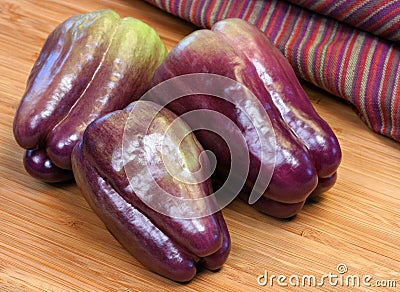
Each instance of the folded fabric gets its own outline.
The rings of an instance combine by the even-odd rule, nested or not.
[[[312,11],[335,19],[339,21],[373,34],[387,40],[400,43],[400,1],[386,0],[303,0],[285,0],[287,1]]]
[[[376,132],[400,141],[400,48],[399,44],[400,34],[400,1],[344,0],[289,1],[277,0],[249,0],[245,1],[233,0],[228,1],[218,0],[145,0],[170,13],[203,28],[209,28],[216,22],[225,18],[242,18],[259,27],[274,44],[279,48],[289,61],[299,77],[351,102],[364,122]]]

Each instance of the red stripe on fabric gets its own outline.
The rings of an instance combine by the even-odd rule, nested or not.
[[[354,22],[354,24],[358,24],[361,22],[370,15],[370,14],[366,12],[367,9],[363,7],[368,7],[366,2],[355,2],[348,6],[344,6],[343,9],[340,14],[337,18],[340,20],[343,20],[351,18],[354,19],[355,14],[357,16],[358,22]],[[351,22],[352,21],[348,22],[351,23]]]
[[[324,1],[320,2],[318,6],[314,9],[313,10],[320,12],[324,11],[327,7],[331,7],[331,5],[332,5],[334,1]],[[308,1],[307,5],[304,6],[309,7],[314,3],[314,2],[315,1]]]
[[[315,41],[318,35],[319,30],[321,26],[321,23],[316,21],[312,21],[312,24],[310,29],[312,33],[311,33],[309,38],[306,43],[304,48],[304,52],[301,66],[307,69],[304,72],[305,79],[309,80],[314,82],[314,78],[311,73],[308,69],[308,58],[311,48],[315,46]],[[313,57],[314,56],[310,57],[313,58]]]
[[[259,14],[259,15],[254,23],[257,27],[261,27],[263,22],[266,20],[266,17],[271,8],[272,3],[269,1],[263,1],[262,4],[261,11],[263,12]],[[270,22],[270,20],[267,21]]]
[[[397,50],[396,49],[392,51],[394,61],[392,61],[392,64],[396,64],[394,70],[393,69],[394,75],[393,73],[394,78],[393,83],[397,85],[397,92],[394,93],[392,98],[393,98],[392,104],[393,108],[392,113],[391,111],[392,127],[391,136],[395,138],[396,140],[400,142],[400,84],[396,82],[396,76],[400,76],[400,57]],[[392,89],[396,89],[394,85]]]
[[[352,54],[357,38],[357,34],[351,34],[351,37],[348,46],[347,53],[344,57],[343,67],[342,72],[342,77],[340,80],[340,92],[342,92],[344,98],[353,101],[353,96],[347,96],[346,93],[346,77],[349,64]]]
[[[230,7],[227,12],[226,17],[227,18],[232,18],[237,5],[237,1],[239,0],[233,0],[231,3]]]
[[[396,50],[391,50],[389,55],[388,64],[388,65],[393,64],[393,58],[394,60]],[[389,85],[389,79],[391,78],[385,78],[383,82],[382,86],[384,89],[388,87]]]
[[[255,4],[256,6],[256,1],[252,1],[250,6],[246,13],[243,16],[243,20],[244,18],[247,22],[248,21],[251,15],[254,10]]]
[[[387,133],[388,129],[388,125],[390,120],[391,111],[386,109],[383,111],[382,132]],[[384,94],[380,98],[386,97],[386,90],[390,84],[389,83],[392,75],[390,74],[384,74],[384,78],[382,82],[382,86]],[[394,64],[395,50],[390,50],[390,54],[389,55],[387,64],[389,65]],[[394,92],[393,95],[393,101],[394,103],[400,99],[400,97],[398,93]],[[393,122],[392,127],[396,127],[396,119],[394,117]],[[393,85],[395,82],[396,76],[393,76]],[[393,116],[393,117],[397,116],[395,112]]]
[[[192,6],[190,10],[190,14],[188,15],[191,22],[195,23],[196,25],[200,25],[196,19],[196,15],[198,11],[197,12],[198,8],[198,7],[200,3],[200,1],[194,1],[194,5]]]
[[[334,53],[335,45],[334,45],[338,40],[339,37],[340,39],[340,34],[337,33],[337,31],[334,31],[332,35],[333,35],[333,38],[330,38],[327,43],[328,44],[325,53],[323,68],[324,80],[325,84],[323,85],[327,88],[332,92],[337,95],[338,93],[336,90],[335,82],[333,71],[333,66],[332,61]],[[334,30],[333,26],[331,30]]]
[[[228,1],[219,1],[221,6],[220,7],[218,10],[218,12],[216,16],[216,21],[218,21],[222,19],[223,12],[225,11]]]
[[[187,1],[186,0],[182,0],[180,4],[179,10],[179,14],[177,14],[181,17],[185,16],[185,13],[184,8]]]
[[[197,13],[198,19],[199,22],[201,27],[205,27],[206,25],[206,20],[204,19],[205,17],[205,13],[202,12],[205,11],[206,5],[206,3],[210,0],[200,0],[200,4],[199,4]]]
[[[338,34],[334,33],[336,34],[333,34],[334,37],[330,41],[326,51],[325,52],[325,58],[323,68],[324,66],[323,72],[324,70],[325,82],[325,86],[332,92],[337,93],[334,88],[335,88],[334,83],[335,83],[333,79],[334,79],[332,73],[333,73],[333,69],[331,67],[331,63],[334,56],[331,55],[335,54],[332,52],[334,48],[334,44],[337,40]],[[328,73],[329,71],[329,74],[325,74]]]
[[[379,104],[378,100],[384,96],[379,96],[379,90],[380,82],[381,78],[378,78],[378,73],[382,71],[382,68],[379,68],[378,62],[373,61],[377,58],[383,54],[381,53],[385,53],[385,50],[382,50],[383,48],[377,45],[374,50],[372,55],[371,64],[368,70],[369,75],[368,78],[369,81],[367,87],[367,91],[370,95],[370,99],[365,101],[365,107],[367,112],[370,113],[370,121],[371,125],[382,125],[382,121],[378,121],[377,116],[377,112],[380,112],[379,108]],[[375,106],[378,105],[378,108]]]
[[[174,4],[175,0],[170,0],[169,3],[169,8],[168,6],[169,11],[175,14],[177,11],[174,11]]]
[[[345,40],[340,34],[336,34],[334,40],[333,38],[332,44],[328,53],[330,60],[334,61],[333,64],[332,70],[330,70],[330,66],[328,69],[331,73],[333,77],[329,79],[332,82],[331,87],[333,92],[340,96],[340,68],[342,63],[344,52],[346,45],[352,34],[349,30],[345,35],[346,36]]]
[[[335,83],[336,91],[340,96],[341,92],[341,84],[340,72],[343,67],[345,56],[345,51],[348,44],[355,34],[353,33],[347,33],[345,39],[339,37],[336,43],[338,44],[337,54],[335,54],[335,56],[336,62],[335,60],[333,69],[335,73]],[[344,79],[343,77],[342,75],[342,79]]]
[[[392,127],[391,136],[396,138],[397,141],[400,141],[400,119],[397,117],[400,117],[400,95],[399,93],[395,93],[395,95],[393,99],[393,112],[391,113],[392,119]]]
[[[243,14],[244,6],[248,3],[245,1],[241,1],[241,4],[239,8],[237,9],[235,14],[233,15],[236,17],[241,18],[242,12]]]
[[[372,25],[370,27],[369,25],[369,30],[374,31],[374,30],[379,29],[379,27],[384,25],[384,24],[392,19],[393,19],[398,15],[400,14],[400,7],[396,8],[398,9],[393,9],[393,10],[386,14]],[[397,27],[398,30],[398,26],[393,26],[395,28]]]
[[[357,16],[358,22],[353,22],[353,25],[359,26],[364,20],[372,15],[381,7],[386,5],[390,3],[391,2],[387,0],[385,1],[381,0],[381,1],[374,3],[372,1],[366,2],[369,4],[375,4],[370,6],[366,5],[360,5],[358,11],[359,12],[354,12],[355,15],[351,14],[350,15],[356,16]],[[381,12],[378,12],[378,14],[381,14]]]
[[[356,77],[354,81],[355,88],[354,93],[354,99],[355,105],[359,108],[365,106],[364,104],[361,104],[361,91],[362,81],[365,69],[365,66],[367,58],[367,54],[370,49],[372,42],[372,40],[368,38],[365,38],[360,51],[358,58],[359,63],[358,68],[360,68],[360,72],[356,73]]]
[[[339,18],[342,20],[343,20],[349,17],[349,15],[354,15],[351,13],[349,14],[350,11],[354,10],[354,8],[356,8],[358,9],[366,5],[364,1],[357,2],[359,1],[354,1],[350,6],[346,7],[346,10],[344,12],[343,17]]]
[[[318,20],[325,29],[323,34],[324,36],[319,44],[316,48],[316,56],[314,70],[314,75],[316,76],[315,80],[318,85],[323,88],[324,88],[324,81],[325,83],[324,75],[325,77],[325,72],[319,72],[316,70],[320,67],[322,56],[322,52],[329,40],[329,37],[333,30],[332,25],[323,25],[321,20],[319,18]]]
[[[167,2],[165,1],[161,1],[161,5],[160,8],[169,12],[172,12],[170,11],[169,11],[169,7],[167,6]]]
[[[209,28],[211,27],[211,13],[214,9],[215,5],[217,1],[218,0],[211,0],[209,3],[208,7],[206,8],[205,21],[206,27]]]
[[[275,30],[279,31],[277,40],[276,41],[277,44],[282,44],[282,41],[285,35],[286,34],[281,31],[285,32],[288,28],[288,23],[293,17],[293,16],[289,14],[289,12],[292,6],[287,6],[286,4],[285,6],[283,2],[278,2],[276,6],[275,10],[273,14],[275,15],[273,23],[274,24],[270,27]],[[283,21],[277,24],[277,19]],[[280,16],[283,15],[282,19],[278,16]],[[275,27],[275,26],[279,26],[279,29]]]
[[[399,43],[400,41],[399,37],[396,37],[396,33],[398,32],[400,25],[400,23],[396,23],[396,25],[391,26],[387,28],[387,29],[377,35],[383,37],[384,37],[397,43]],[[400,11],[397,13],[400,14]]]
[[[277,45],[279,45],[278,44],[275,39],[277,31],[275,28],[275,25],[277,21],[280,10],[275,6],[274,8],[270,7],[271,11],[272,11],[270,16],[268,20],[267,19],[267,24],[265,28],[265,32],[268,37]],[[264,16],[260,16],[260,17],[261,24],[264,19]],[[265,11],[265,16],[267,15],[268,11]],[[269,2],[270,3],[272,4],[273,3]]]
[[[298,43],[302,41],[302,35],[306,32],[303,26],[304,23],[306,19],[305,20],[304,10],[301,10],[299,14],[297,15],[292,15],[291,19],[286,22],[287,25],[289,25],[293,19],[293,25],[296,24],[294,28],[294,30],[288,38],[286,42],[286,44],[287,50],[286,55],[292,59],[292,63],[294,63],[296,59],[297,56],[294,55],[295,49],[296,48],[298,48]],[[299,19],[299,22],[297,22],[297,19]]]

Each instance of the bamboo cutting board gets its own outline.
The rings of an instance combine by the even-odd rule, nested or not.
[[[262,215],[240,201],[235,201],[223,211],[232,237],[232,251],[224,267],[218,272],[200,271],[195,279],[187,284],[178,284],[150,272],[128,254],[110,234],[89,207],[73,183],[53,185],[42,183],[27,175],[22,164],[23,151],[16,143],[12,134],[12,123],[14,114],[24,90],[26,79],[45,39],[55,26],[73,14],[104,8],[114,9],[122,16],[132,16],[144,21],[155,28],[169,49],[196,27],[177,19],[141,1],[127,0],[107,0],[54,1],[0,0],[0,228],[0,291],[165,291],[173,289],[179,291],[249,291],[318,289],[340,291],[348,286],[361,291],[400,291],[400,193],[400,144],[371,132],[360,120],[347,103],[305,83],[303,85],[318,112],[332,126],[342,146],[343,160],[335,187],[323,195],[319,202],[307,205],[293,220],[278,220]],[[377,286],[398,286],[388,290]]]

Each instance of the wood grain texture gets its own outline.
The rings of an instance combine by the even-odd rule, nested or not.
[[[371,276],[369,291],[400,291],[400,193],[400,144],[372,132],[365,126],[347,103],[308,84],[302,83],[316,109],[330,124],[339,138],[343,152],[343,161],[339,169],[337,184],[316,203],[307,204],[298,216],[291,220],[278,220],[262,215],[240,201],[235,201],[223,211],[232,237],[232,252],[225,266],[218,272],[200,271],[195,279],[187,284],[177,284],[150,272],[128,254],[110,234],[89,207],[73,183],[52,185],[39,182],[26,174],[22,164],[23,151],[16,143],[12,134],[13,117],[24,90],[27,77],[46,37],[59,23],[73,14],[104,8],[114,9],[123,16],[133,16],[146,22],[155,28],[169,49],[196,27],[177,19],[141,1],[127,0],[106,0],[54,1],[0,0],[0,223],[0,291],[169,291],[243,291],[304,290],[300,283],[297,288],[289,282],[289,276],[294,281],[296,276],[313,275],[319,280],[324,274],[340,275],[336,269],[339,264],[346,264],[348,271],[341,276]],[[267,271],[270,276],[286,276],[287,287],[279,286],[276,278],[265,286],[258,285],[257,277]],[[324,286],[309,290],[341,291],[347,283],[333,285],[326,278]],[[387,289],[376,287],[381,279],[392,285],[396,281],[397,288]],[[362,284],[353,290],[364,291],[368,288]]]

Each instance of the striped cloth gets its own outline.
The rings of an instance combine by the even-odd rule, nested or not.
[[[200,27],[210,28],[216,21],[226,18],[238,17],[246,20],[260,28],[266,35],[282,52],[290,62],[298,76],[353,104],[355,109],[365,123],[376,132],[400,142],[400,0],[391,1],[385,0],[286,0],[249,0],[245,1],[233,0],[228,1],[218,0],[145,0],[164,10],[188,21]]]
[[[320,14],[330,17],[354,27],[391,41],[399,43],[400,39],[400,1],[384,0],[314,0],[287,0],[287,1]]]

